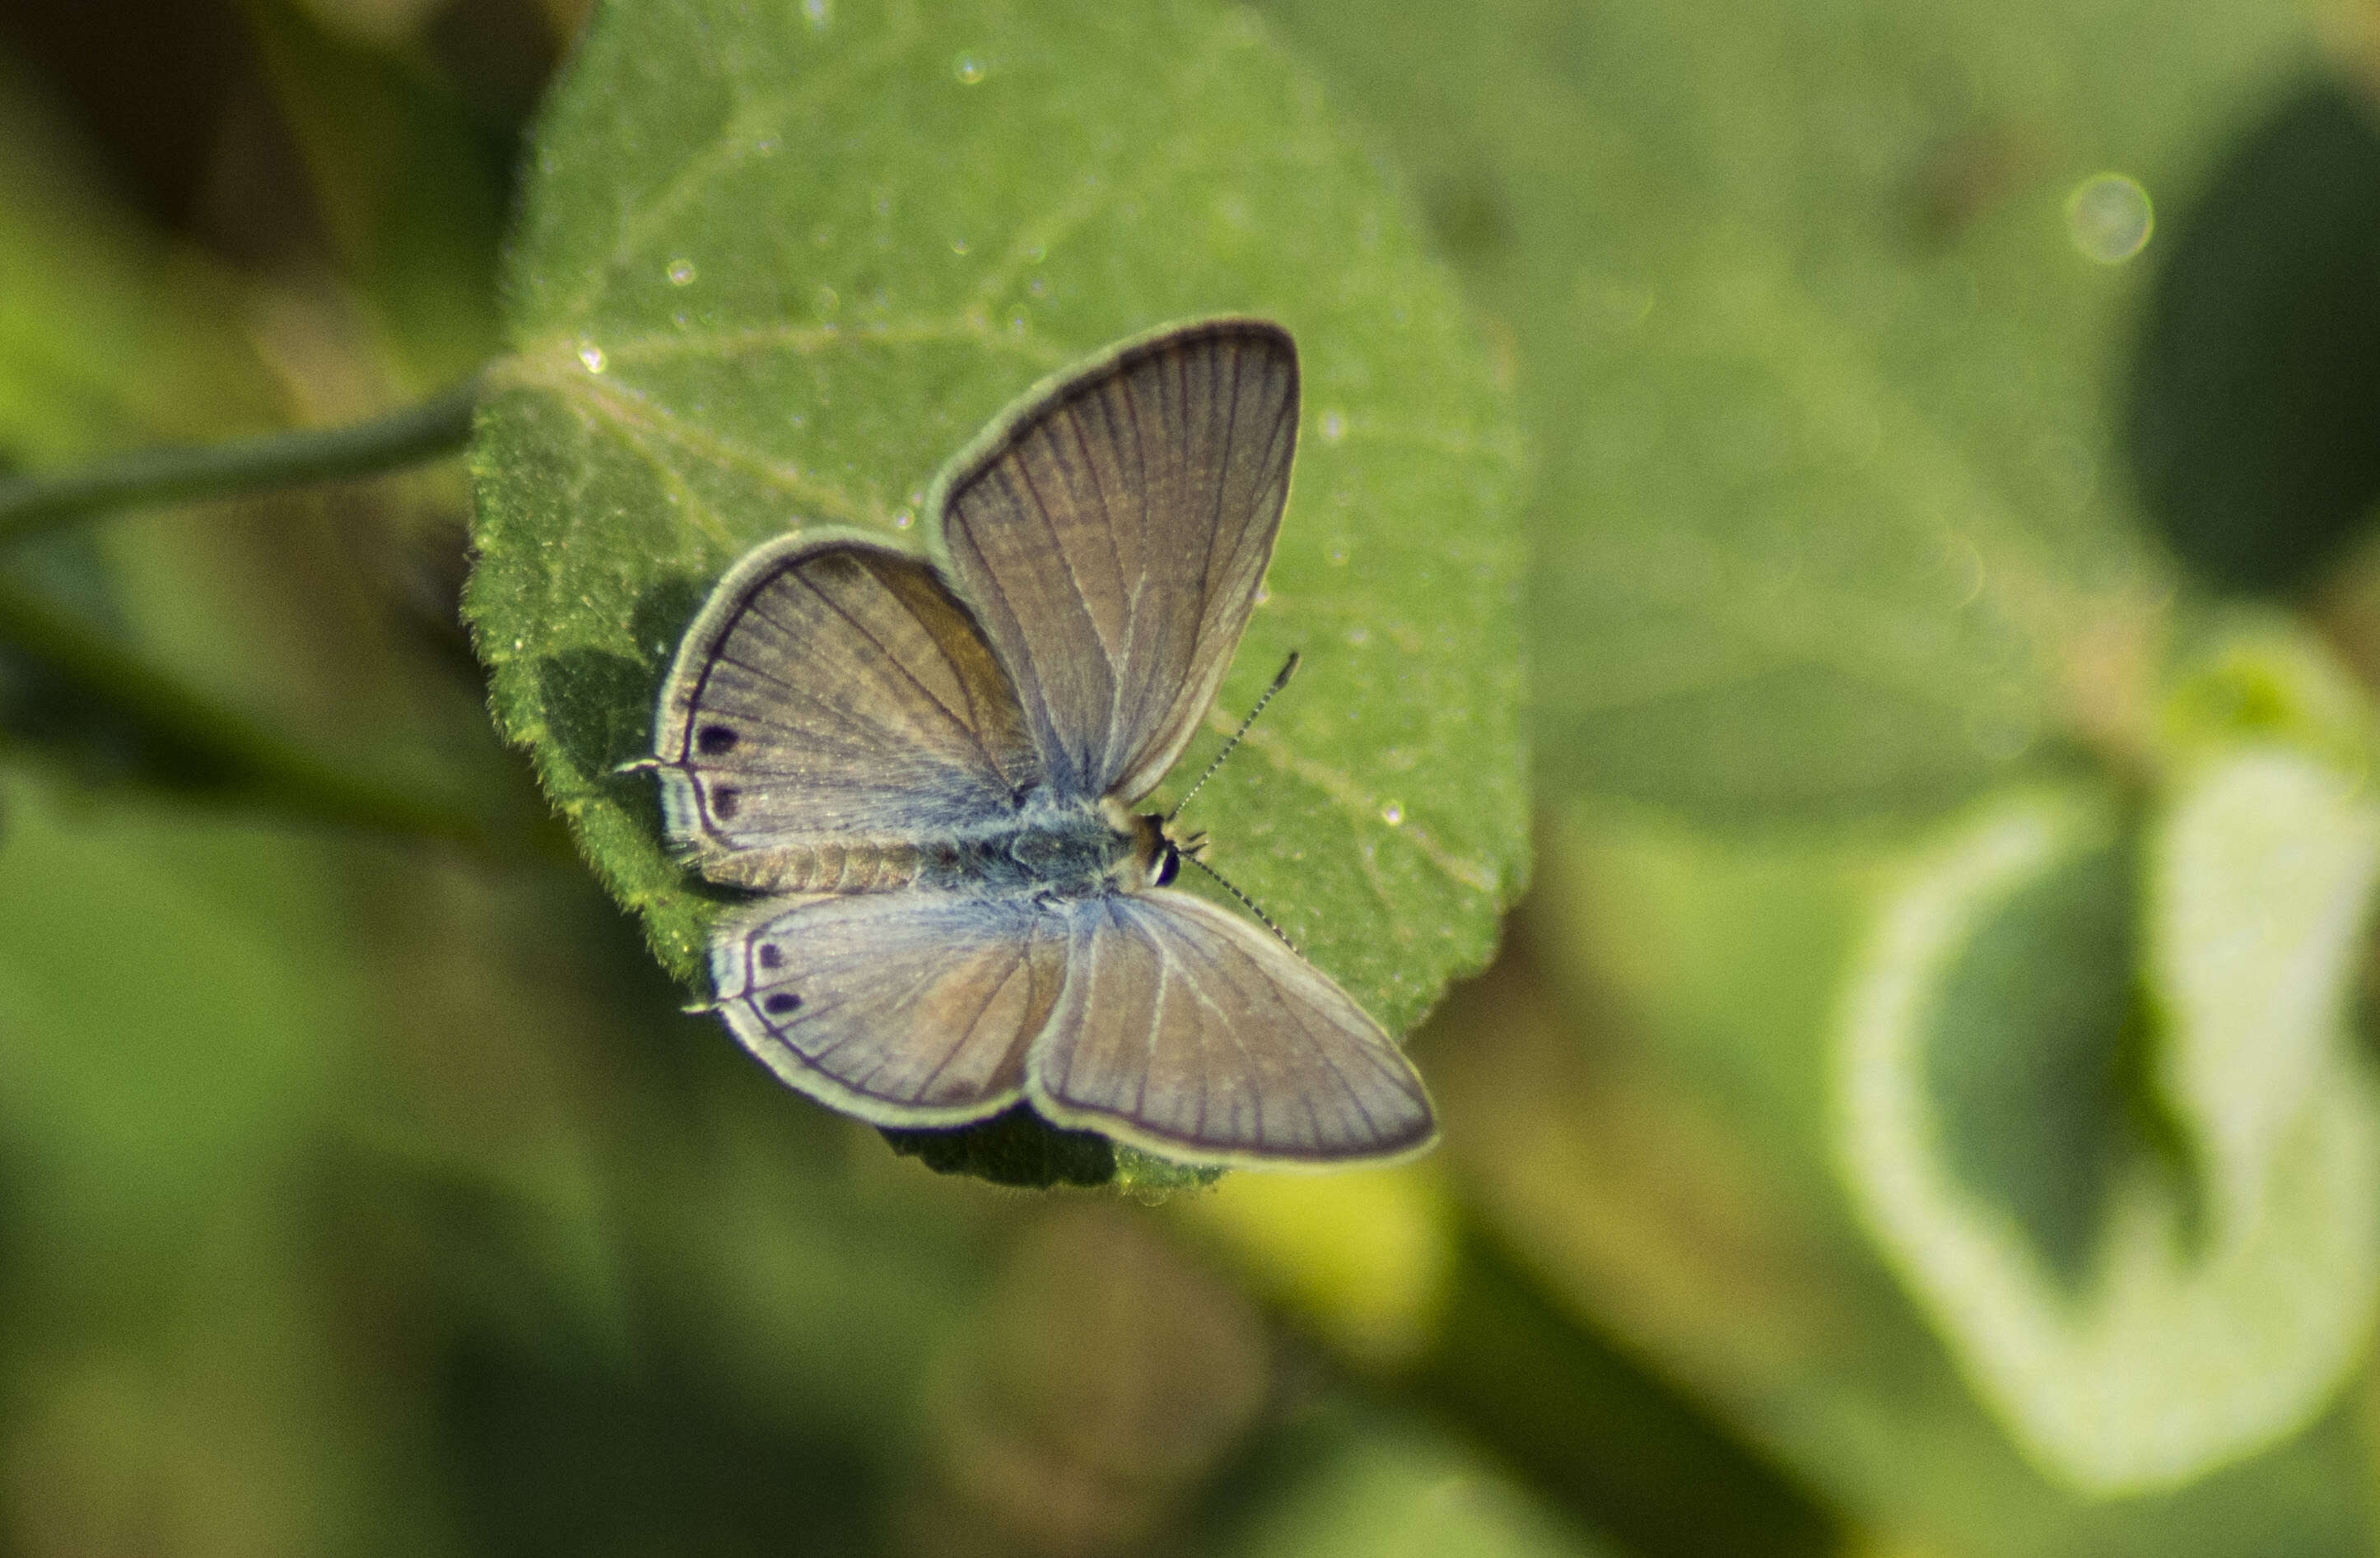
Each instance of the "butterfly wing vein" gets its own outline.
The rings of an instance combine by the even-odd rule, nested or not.
[[[762,549],[729,577],[689,634],[663,696],[655,740],[671,835],[724,870],[705,869],[722,879],[752,881],[784,852],[906,843],[963,834],[1014,812],[1018,796],[1044,777],[1012,685],[972,616],[923,561],[876,543],[791,540]]]
[[[1028,1091],[1043,1113],[1160,1151],[1227,1161],[1330,1161],[1400,1153],[1427,1143],[1435,1128],[1421,1080],[1384,1032],[1343,992],[1264,932],[1187,893],[1160,891],[1083,900],[1071,906],[1067,976],[1056,1009],[1029,1058]]]
[[[1277,326],[1227,320],[1150,347],[1057,389],[1035,415],[997,433],[945,486],[942,535],[958,588],[980,609],[985,630],[1010,671],[1050,781],[1066,794],[1138,799],[1172,767],[1215,694],[1253,608],[1286,501],[1299,403],[1294,349]]]

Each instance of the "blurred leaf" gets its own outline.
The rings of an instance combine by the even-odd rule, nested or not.
[[[323,927],[322,851],[260,828],[190,823],[160,810],[119,812],[67,820],[55,799],[20,780],[8,786],[0,873],[42,890],[11,893],[0,907],[1,1111],[7,1139],[34,1153],[67,1220],[50,1230],[60,1250],[111,1237],[181,1243],[197,1236],[206,1204],[227,1190],[263,1194],[260,1180],[308,1131],[335,1063],[320,1040],[344,1029],[334,1014],[353,1001],[355,971]]]
[[[2159,662],[2179,611],[2117,459],[2125,333],[2163,251],[2110,266],[2084,256],[2067,196],[2111,170],[2177,207],[2224,135],[2287,86],[2307,53],[2296,16],[2201,0],[2161,12],[2153,30],[2120,5],[1955,11],[1864,0],[1697,11],[1614,4],[1405,7],[1393,30],[1338,0],[1283,0],[1275,11],[1371,115],[1411,166],[1443,243],[1504,329],[1547,472],[1537,493],[1536,726],[1548,784],[1574,798],[1547,859],[1536,1022],[1493,1011],[1436,1047],[1453,1149],[1523,1260],[1871,1523],[1960,1552],[2355,1552],[2367,1539],[2350,1426],[2342,1415],[2170,1496],[2096,1501],[2040,1476],[2009,1448],[1847,1216],[1832,1165],[1829,1075],[1840,975],[1867,912],[1888,825],[1930,816],[2023,770],[2071,766],[2077,745],[2145,771],[2160,761]],[[2034,1108],[1995,1140],[1979,1112],[1936,1166],[1996,1179],[1995,1227],[2067,1211],[2073,1249],[2096,1249],[2109,1163],[2153,1172],[2162,1160],[2131,973],[2068,979],[2086,952],[2058,934],[2120,939],[2136,916],[2119,858],[2102,858],[2025,939],[2054,960],[2006,978],[2039,998],[1989,1055],[1940,1044],[1925,1084],[1983,1083],[1973,1103]],[[1813,817],[1861,823],[1830,844],[1791,828],[1755,844],[1738,827]],[[2299,1379],[2287,1417],[2302,1424],[2321,1395]]]
[[[190,254],[176,251],[119,205],[88,153],[51,115],[38,91],[9,61],[0,60],[0,271],[9,281],[0,291],[0,468],[48,465],[140,440],[195,437],[249,427],[272,415],[272,400],[255,356],[237,332],[232,282]],[[89,683],[18,642],[0,642],[0,731],[9,740],[63,756],[86,782],[140,780],[179,788],[217,786],[230,777],[219,760],[145,724]],[[98,538],[79,529],[13,547],[7,566],[36,599],[99,634],[120,638],[128,629],[116,580]]]
[[[1005,1270],[982,1298],[966,1331],[938,1361],[928,1401],[932,1445],[931,1482],[912,1499],[906,1551],[924,1558],[941,1552],[969,1558],[1145,1552],[1257,1418],[1271,1385],[1271,1341],[1249,1299],[1179,1253],[1128,1206],[1049,1205],[1011,1250]]]
[[[1378,1554],[1428,1554],[1432,1558],[1617,1558],[1625,1551],[1568,1523],[1522,1486],[1418,1421],[1341,1410],[1299,1423],[1267,1449],[1278,1467],[1257,1489],[1251,1504],[1198,1550],[1205,1558],[1372,1558]]]
[[[1926,991],[1914,1083],[1937,1130],[1942,1168],[1950,1181],[2005,1218],[2058,1285],[2070,1290],[2087,1284],[2115,1184],[2128,1159],[2152,1151],[2152,1139],[2129,1107],[2139,1088],[2143,1024],[2136,1009],[2141,972],[2131,899],[2139,864],[2122,838],[2100,837],[1975,914],[1972,935],[1930,971],[1936,985]],[[1864,1075],[1850,1085],[1853,1110],[1873,1095],[1876,1084]],[[1879,951],[1876,977],[1906,979],[1897,949],[1888,972]]]
[[[790,1127],[775,1082],[731,1050],[717,1057],[733,1079],[734,1108],[659,1122],[676,1129],[617,1163],[615,1195],[629,1204],[648,1275],[643,1302],[711,1378],[713,1389],[747,1399],[753,1409],[835,1424],[893,1451],[910,1447],[927,1371],[978,1282],[983,1244],[1002,1233],[1015,1207],[964,1201],[937,1217],[927,1196],[892,1193],[854,1175],[856,1143],[834,1129],[846,1122],[819,1118],[822,1132]],[[819,1136],[833,1152],[787,1150],[805,1136]]]
[[[1594,1101],[1536,1085],[1524,1093],[1539,1117],[1525,1121],[1476,1107],[1478,1061],[1505,1045],[1527,1020],[1499,998],[1522,958],[1511,944],[1485,977],[1458,985],[1415,1039],[1424,1069],[1448,1081],[1440,1097],[1449,1134],[1440,1154],[1399,1167],[1320,1176],[1230,1175],[1209,1194],[1183,1198],[1169,1210],[1241,1271],[1243,1282],[1364,1381],[1457,1428],[1538,1495],[1646,1558],[1692,1558],[1717,1550],[1745,1558],[1800,1558],[1832,1551],[1838,1533],[1828,1514],[1712,1414],[1642,1366],[1638,1336],[1621,1340],[1551,1301],[1540,1279],[1543,1245],[1509,1242],[1510,1220],[1483,1228],[1475,1199],[1504,1213],[1508,1190],[1540,1190],[1557,1226],[1531,1229],[1564,1240],[1601,1212],[1561,1172],[1566,1155],[1590,1150],[1641,1163],[1647,1178],[1676,1189],[1702,1161],[1703,1139],[1627,1137]],[[1677,1194],[1648,1215],[1675,1224],[1697,1249],[1724,1238]],[[1724,1309],[1733,1335],[1745,1300],[1741,1273]]]
[[[2380,876],[2380,814],[2368,794],[2379,729],[2357,683],[2317,641],[2283,620],[2249,616],[2230,624],[2187,668],[2167,702],[2168,794],[2146,877],[2147,972],[2164,1005],[2165,1033],[2152,1079],[2192,1143],[2209,1190],[2218,1238],[2248,1226],[2266,1200],[2265,1174],[2281,1139],[2298,1127],[2316,1090],[2330,1085],[2350,1032],[2349,1006],[2369,934],[2374,881]]]
[[[353,562],[305,499],[264,508],[227,505],[123,516],[11,547],[0,599],[0,731],[89,782],[136,781],[213,797],[341,812],[327,791],[378,795],[383,826],[419,802],[480,815],[490,834],[530,835],[514,767],[486,734],[477,698],[454,694],[434,706],[391,652],[382,604],[357,588]],[[248,296],[232,277],[149,229],[118,206],[78,144],[48,120],[32,88],[0,70],[0,254],[11,281],[0,301],[0,457],[40,466],[129,443],[198,439],[273,419],[277,399],[246,333]],[[298,768],[330,784],[303,800],[285,782]]]
[[[1509,334],[1546,471],[1538,491],[1535,631],[1543,771],[1558,789],[1633,796],[1728,822],[1935,812],[2062,736],[2121,742],[2144,711],[2166,585],[2117,474],[2107,410],[2146,264],[2100,265],[2069,239],[2066,195],[2104,168],[2132,174],[2157,198],[2186,185],[2211,131],[2301,48],[2291,12],[2204,0],[2165,9],[2147,33],[2129,6],[2045,4],[1946,11],[1879,0],[1736,6],[1721,28],[1693,8],[1509,0],[1488,6],[1406,6],[1393,30],[1335,0],[1281,0],[1292,31],[1357,87],[1427,190],[1443,239]]]
[[[29,1271],[5,1328],[18,1344],[38,1346],[42,1365],[11,1378],[9,1534],[14,1551],[84,1551],[95,1526],[131,1550],[298,1555],[339,1544],[365,1506],[352,1448],[354,1382],[333,1354],[324,1295],[297,1238],[305,1201],[294,1191],[330,1107],[362,984],[354,957],[332,930],[330,851],[261,828],[192,821],[164,807],[79,812],[18,776],[0,788],[7,811],[0,872],[19,889],[0,897],[0,1133],[18,1190],[6,1234]]]
[[[2177,666],[2171,687],[2162,700],[2158,733],[2162,767],[2170,772],[2247,743],[2288,746],[2346,774],[2360,776],[2373,763],[2380,736],[2370,698],[2328,638],[2315,636],[2299,618],[2262,608],[2232,606],[2210,616],[2189,655]]]
[[[235,767],[186,731],[161,730],[114,690],[30,641],[24,622],[7,621],[0,646],[0,731],[8,742],[64,761],[67,770],[87,785],[140,781],[179,791],[222,790],[236,781]],[[28,581],[24,600],[102,640],[121,636],[127,630],[117,591],[103,550],[90,531],[80,529],[20,542],[12,563]],[[9,610],[6,585],[0,585],[0,621],[22,614]]]
[[[804,1419],[796,1400],[757,1405],[722,1383],[684,1373],[666,1356],[640,1369],[564,1369],[548,1358],[508,1352],[474,1336],[460,1348],[446,1383],[455,1504],[482,1552],[528,1558],[639,1558],[658,1552],[724,1555],[771,1552],[813,1558],[856,1558],[882,1551],[878,1532],[886,1473],[869,1441]]]
[[[2155,1078],[2195,1150],[2211,1195],[2212,1235],[2219,1243],[2253,1226],[2277,1192],[2269,1180],[2290,1138],[2300,1134],[2319,1091],[2357,1092],[2357,1081],[2339,1072],[2349,1038],[2345,1011],[2368,929],[2371,890],[2380,869],[2380,815],[2338,775],[2288,750],[2249,748],[2189,778],[2170,800],[2148,874],[2149,974],[2168,1007]]]
[[[1300,337],[1306,416],[1291,509],[1249,639],[1185,774],[1295,646],[1309,668],[1196,812],[1219,842],[1219,864],[1393,1032],[1411,1024],[1452,972],[1482,961],[1522,867],[1513,435],[1442,277],[1422,259],[1381,177],[1246,18],[1198,7],[915,10],[853,4],[810,9],[615,6],[600,16],[547,113],[510,280],[514,355],[500,370],[475,458],[481,501],[469,609],[505,732],[533,748],[541,777],[613,892],[643,912],[663,962],[691,981],[715,903],[663,852],[650,779],[612,770],[647,749],[654,687],[710,583],[747,547],[804,520],[909,531],[934,468],[1018,391],[1111,340],[1169,318],[1239,308],[1278,317]]]
[[[1967,820],[1913,864],[1886,900],[1852,979],[1840,1064],[1843,1167],[1856,1202],[1984,1396],[2047,1472],[2099,1495],[2176,1486],[2295,1432],[2317,1416],[2361,1353],[2380,1277],[2370,1229],[2380,1212],[2380,1095],[2364,1062],[2345,1046],[2340,1009],[2380,846],[2380,819],[2303,758],[2249,749],[2180,786],[2150,830],[2146,977],[2163,1015],[2153,1064],[2205,1189],[2204,1226],[2196,1226],[2197,1197],[2135,1141],[2126,1153],[2109,1106],[2132,957],[2098,927],[2131,916],[2127,876],[2099,868],[2116,836],[2109,808],[2082,793],[2009,796]],[[1997,1061],[1961,1060],[1997,1084],[1959,1097],[1935,1083],[1937,1054],[1997,1042]],[[2044,1147],[2028,1165],[2021,1145],[1992,1159],[2029,1190],[1973,1177],[1982,1158],[1955,1151],[1961,1138],[2010,1134]],[[2081,1268],[2062,1281],[2028,1204],[2063,1219]],[[2105,1199],[2095,1227],[2071,1230],[2074,1202]],[[2072,1124],[2047,1139],[2040,1120],[2063,1116]]]
[[[1876,842],[1765,840],[1694,830],[1669,815],[1598,803],[1551,832],[1518,948],[1535,949],[1458,993],[1421,1049],[1443,1104],[1448,1143],[1490,1224],[1566,1310],[1598,1326],[1836,1500],[1856,1525],[1943,1553],[2220,1558],[2365,1552],[2364,1458],[2352,1412],[2341,1407],[2285,1443],[2167,1492],[2109,1498],[2048,1477],[2020,1453],[1947,1356],[1931,1311],[1914,1307],[1840,1194],[1829,1090],[1841,973],[1895,854]],[[1936,1170],[1969,1193],[1989,1171],[1992,1226],[2016,1229],[2036,1206],[2010,1192],[2007,1160],[2058,1143],[2020,1114],[1972,1115]],[[1999,1034],[2004,1069],[1983,1060],[1956,1069],[2002,1090],[1966,1101],[1973,1109],[2051,1110],[2077,1070],[2024,1072],[2026,1034]],[[1550,1369],[1508,1388],[1514,1402],[1557,1392]],[[2089,955],[2061,945],[2054,927],[2033,938],[2064,967]],[[2119,1138],[2118,1160],[2155,1171],[2137,1138]],[[1997,1130],[2015,1139],[1986,1157],[1972,1148]],[[2119,924],[2130,890],[2111,870]],[[2069,1289],[2045,1272],[2040,1286],[2070,1304]]]
[[[1352,1170],[1330,1175],[1241,1175],[1225,1177],[1210,1194],[1184,1198],[1176,1208],[1182,1223],[1226,1250],[1257,1290],[1284,1306],[1329,1342],[1342,1359],[1363,1370],[1385,1372],[1416,1360],[1439,1327],[1457,1264],[1456,1213],[1442,1172],[1427,1159],[1389,1168]]]
[[[297,0],[246,0],[249,27],[282,112],[311,175],[311,190],[339,264],[373,317],[380,349],[395,371],[400,394],[427,394],[469,377],[500,345],[494,291],[509,145],[483,143],[452,90],[398,55],[333,35]]]
[[[924,1377],[980,1285],[985,1251],[1030,1204],[1019,1198],[967,1197],[868,1146],[868,1133],[824,1114],[787,1110],[776,1082],[694,1017],[584,871],[494,877],[434,861],[358,884],[359,934],[374,954],[382,1055],[344,1121],[366,1147],[334,1161],[344,1217],[325,1238],[346,1282],[374,1311],[361,1331],[413,1338],[412,1378],[395,1405],[434,1419],[428,1475],[478,1545],[494,1552],[872,1552],[898,1493],[917,1479]]]
[[[2126,410],[2126,447],[2151,517],[2182,561],[2216,586],[2257,591],[2289,590],[2312,581],[2347,548],[2380,493],[2380,301],[2372,282],[2380,266],[2380,130],[2365,91],[2317,79],[2270,106],[2228,149],[2200,191],[2160,220],[2164,262],[2149,299]]]
[[[1592,1324],[1583,1324],[1549,1302],[1534,1274],[1486,1230],[1465,1226],[1435,1345],[1402,1379],[1414,1395],[1493,1449],[1536,1490],[1649,1558],[1690,1558],[1713,1551],[1790,1558],[1828,1552],[1838,1534],[1831,1516],[1790,1478]]]
[[[238,327],[235,282],[191,253],[176,249],[120,205],[90,153],[53,117],[35,85],[10,61],[0,57],[0,272],[9,279],[0,290],[0,464],[35,468],[138,441],[192,440],[270,425],[276,408],[272,390]]]

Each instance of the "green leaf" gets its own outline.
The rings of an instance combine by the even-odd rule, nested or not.
[[[2186,779],[2165,799],[2148,834],[2145,975],[2162,1018],[2150,1066],[2194,1178],[2116,1130],[2110,1084],[2120,1042],[2131,896],[2124,873],[2103,868],[2121,836],[2112,806],[2083,789],[2002,796],[1955,826],[1888,889],[1851,980],[1839,1065],[1841,1166],[1856,1205],[1981,1395],[2049,1476],[2100,1496],[2178,1486],[2298,1432],[2317,1416],[2360,1357],[2380,1281],[2370,1229],[2380,1212],[2380,1080],[2348,1042],[2342,1008],[2380,849],[2380,816],[2337,776],[2291,753],[2248,748]],[[2032,1165],[1961,1150],[1961,1139],[2043,1132],[2043,1111],[2073,1121]],[[1996,1041],[1994,1058],[1943,1069],[1944,1052]],[[1939,1085],[1961,1071],[1989,1075],[1998,1086],[1962,1092]],[[2053,1242],[2031,1208],[2055,1215]]]
[[[2214,1239],[2234,1238],[2252,1228],[2276,1192],[2269,1178],[2323,1090],[2341,1087],[2347,1001],[2366,936],[2372,888],[2380,873],[2380,814],[2349,779],[2289,749],[2265,747],[2238,751],[2186,778],[2169,801],[2148,874],[2149,972],[2167,1006],[2168,1037],[2157,1057],[2156,1081],[2197,1149],[2213,1196]]]
[[[1213,859],[1393,1032],[1410,1025],[1454,972],[1478,965],[1522,874],[1524,801],[1519,735],[1515,440],[1488,366],[1378,170],[1335,125],[1316,90],[1246,18],[1193,5],[1121,11],[1082,1],[1038,7],[615,6],[600,14],[546,112],[512,260],[508,309],[515,354],[497,369],[474,458],[480,502],[468,608],[505,732],[530,746],[546,786],[613,893],[641,912],[663,962],[690,981],[719,901],[663,852],[650,779],[612,771],[648,748],[653,694],[679,634],[714,580],[747,547],[805,521],[859,525],[915,542],[935,468],[1020,390],[1112,340],[1168,319],[1236,309],[1279,318],[1300,341],[1305,415],[1289,511],[1262,605],[1212,718],[1172,783],[1184,782],[1294,646],[1308,668],[1192,813],[1217,840]]]
[[[1930,8],[1885,0],[1777,1],[1730,8],[1725,27],[1689,7],[1524,0],[1403,7],[1393,30],[1342,0],[1281,0],[1292,32],[1362,90],[1412,166],[1465,278],[1510,332],[1545,469],[1537,489],[1534,634],[1539,750],[1550,789],[1642,799],[1727,823],[1938,812],[2067,736],[2102,741],[2147,711],[2149,661],[2166,613],[2165,562],[2144,539],[2111,427],[2126,329],[2160,251],[2111,267],[2085,257],[2068,232],[2067,195],[2103,169],[2133,175],[2160,204],[2184,192],[2212,128],[2302,48],[2289,12],[2201,0],[2163,10],[2151,38],[2123,5]]]

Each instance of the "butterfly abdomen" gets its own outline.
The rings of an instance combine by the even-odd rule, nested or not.
[[[892,890],[917,883],[929,867],[929,847],[909,842],[866,842],[787,845],[705,860],[703,873],[714,879],[770,892],[858,893]]]
[[[1135,843],[1089,809],[1037,808],[1026,817],[953,839],[917,840],[863,840],[787,844],[705,859],[701,869],[713,879],[771,892],[857,894],[911,888],[1052,893],[1072,897],[1105,889],[1120,862],[1133,856]]]

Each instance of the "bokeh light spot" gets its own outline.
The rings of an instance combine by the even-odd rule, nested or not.
[[[2097,263],[2112,265],[2127,261],[2144,248],[2154,230],[2154,209],[2146,189],[2134,178],[2117,173],[2101,173],[2085,179],[2069,195],[2065,207],[2069,234],[2080,253]]]

